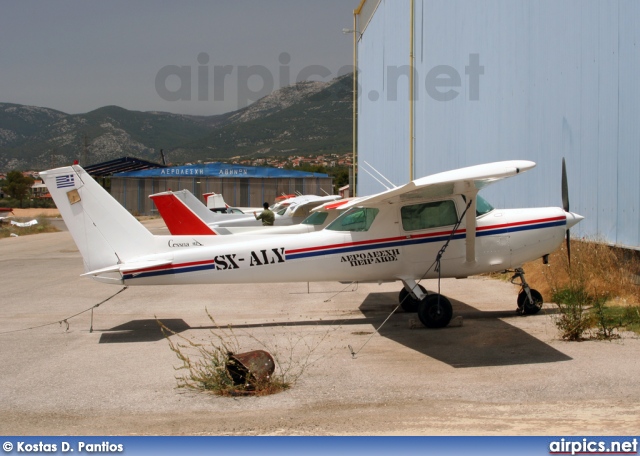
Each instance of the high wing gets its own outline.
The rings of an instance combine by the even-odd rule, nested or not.
[[[432,175],[412,181],[402,186],[379,193],[368,197],[358,198],[343,205],[341,209],[348,209],[352,207],[373,207],[386,203],[445,197],[463,194],[471,204],[466,212],[474,215],[466,218],[466,252],[467,262],[475,262],[475,247],[476,227],[475,223],[476,203],[476,195],[483,188],[502,179],[515,176],[536,167],[535,162],[522,160],[512,160],[478,165],[444,172]]]
[[[313,195],[314,196],[305,196],[306,199],[302,200],[299,202],[289,206],[289,214],[300,221],[307,217],[314,208],[320,207],[339,201],[341,197],[337,195],[333,195],[321,197]]]
[[[534,162],[521,160],[512,160],[473,166],[432,175],[412,181],[402,186],[367,197],[358,198],[344,205],[341,209],[346,209],[356,206],[373,206],[393,200],[408,201],[415,199],[419,199],[443,197],[460,194],[475,194],[480,190],[490,184],[532,169],[536,166]]]

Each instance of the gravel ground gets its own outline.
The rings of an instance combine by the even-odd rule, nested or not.
[[[409,328],[414,315],[396,311],[378,333],[376,329],[396,306],[399,284],[361,284],[354,288],[338,283],[144,287],[130,288],[94,310],[77,316],[61,324],[57,322],[97,304],[121,289],[82,278],[82,261],[67,231],[0,240],[0,275],[3,285],[0,312],[0,365],[0,433],[6,435],[567,435],[636,435],[640,426],[640,340],[627,332],[618,341],[569,343],[558,340],[553,306],[548,304],[540,315],[521,317],[514,314],[517,289],[508,283],[482,278],[442,281],[442,292],[453,300],[454,314],[463,318],[463,326],[435,330]],[[221,328],[231,324],[244,351],[262,348],[253,338],[267,343],[270,352],[284,360],[289,356],[289,346],[295,345],[294,366],[307,368],[290,390],[272,396],[225,398],[175,388],[179,362],[156,327],[156,317],[188,339],[206,342],[214,339],[207,309]],[[162,231],[158,221],[150,221],[149,229]],[[426,287],[432,291],[438,284],[428,280]]]

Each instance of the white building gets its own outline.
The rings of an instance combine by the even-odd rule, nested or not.
[[[561,206],[561,157],[567,157],[571,210],[587,217],[572,233],[616,244],[640,249],[640,0],[364,0],[356,11],[358,84],[358,163],[363,168],[365,160],[396,184],[444,170],[499,160],[526,159],[538,162],[534,170],[486,189],[482,194],[497,207]],[[384,188],[363,171],[358,172],[357,194],[376,193]]]

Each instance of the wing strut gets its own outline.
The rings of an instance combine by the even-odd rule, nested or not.
[[[466,218],[466,260],[467,264],[474,263],[476,262],[476,251],[475,247],[476,235],[476,201],[477,191],[465,195],[470,202],[464,215]]]

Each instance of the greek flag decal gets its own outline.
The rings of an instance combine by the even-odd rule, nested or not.
[[[56,179],[56,187],[59,188],[74,187],[75,184],[74,179],[74,175],[64,175],[62,176],[57,176]]]

